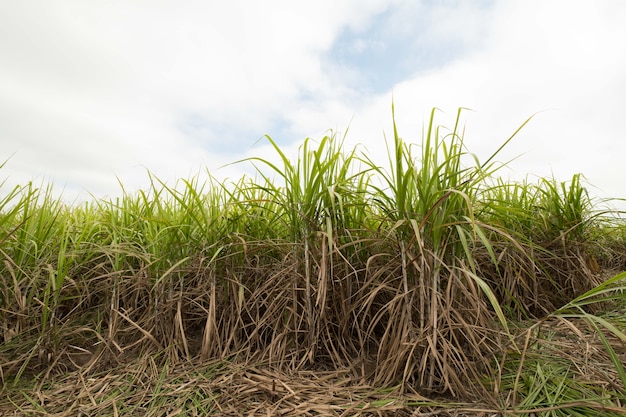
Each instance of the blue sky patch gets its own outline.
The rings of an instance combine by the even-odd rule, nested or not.
[[[463,55],[465,46],[463,38],[450,36],[444,33],[437,35],[437,27],[441,24],[439,14],[435,10],[439,3],[424,2],[421,6],[409,7],[400,16],[397,9],[390,9],[382,13],[372,20],[370,24],[361,30],[355,30],[348,27],[341,32],[331,49],[322,61],[332,69],[333,75],[340,77],[342,83],[362,92],[375,94],[388,91],[396,84],[423,72],[439,68]],[[490,6],[491,0],[476,3],[478,10]]]

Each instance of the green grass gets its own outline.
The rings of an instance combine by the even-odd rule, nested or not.
[[[287,414],[282,402],[292,404],[290,413],[305,412],[293,403],[297,397],[321,414],[393,412],[403,410],[451,408],[546,415],[593,415],[598,412],[622,413],[626,390],[624,321],[616,312],[623,311],[626,224],[590,199],[580,173],[568,181],[508,182],[498,177],[498,155],[529,119],[482,163],[467,150],[460,109],[448,130],[438,122],[439,112],[432,110],[418,145],[402,140],[394,120],[387,165],[382,166],[357,148],[345,150],[344,139],[330,134],[318,142],[305,138],[296,159],[291,161],[271,137],[266,138],[278,155],[278,163],[254,157],[237,163],[253,163],[258,175],[231,182],[193,178],[168,185],[149,173],[150,188],[113,199],[70,205],[52,197],[52,187],[27,184],[0,193],[0,376],[8,400],[0,400],[0,410],[22,410],[23,414],[64,411],[69,403],[45,400],[52,390],[80,383],[84,394],[72,406],[96,415],[175,415],[262,410],[259,404],[269,402]],[[315,390],[343,392],[340,402],[318,395]],[[275,385],[287,377],[300,391]],[[111,389],[99,391],[99,383],[109,384]],[[348,405],[346,397],[364,399]]]

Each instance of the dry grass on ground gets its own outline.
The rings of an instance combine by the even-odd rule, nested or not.
[[[245,361],[234,359],[202,362],[198,359],[173,365],[163,364],[160,355],[142,355],[112,369],[105,369],[109,362],[102,350],[74,371],[52,375],[39,379],[24,378],[17,387],[5,381],[3,392],[7,394],[0,401],[0,416],[151,416],[155,417],[220,415],[229,416],[413,416],[480,417],[549,415],[557,411],[577,410],[585,415],[618,415],[626,412],[626,406],[620,398],[611,398],[610,393],[619,389],[619,378],[598,334],[579,320],[553,317],[530,327],[520,327],[515,332],[526,347],[522,353],[504,352],[500,359],[504,374],[485,376],[485,381],[493,381],[493,396],[483,402],[463,403],[441,396],[426,398],[410,386],[380,387],[371,385],[353,369],[314,369],[289,372],[251,358]],[[572,396],[571,401],[542,407],[540,395],[555,396],[558,392]],[[617,336],[609,340],[622,361],[626,363],[626,345]],[[614,310],[607,315],[626,317],[626,311]],[[519,402],[517,397],[534,398],[526,404]],[[626,319],[622,318],[616,322],[626,325]],[[71,360],[68,354],[63,360]]]

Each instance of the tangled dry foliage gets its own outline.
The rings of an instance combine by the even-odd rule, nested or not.
[[[82,296],[68,298],[59,308],[57,338],[43,341],[35,335],[27,345],[24,338],[2,350],[3,387],[8,388],[21,372],[21,389],[7,389],[8,396],[0,402],[1,415],[141,415],[168,416],[178,415],[289,416],[312,415],[345,416],[359,415],[480,416],[529,415],[530,410],[553,410],[534,406],[518,408],[525,367],[551,357],[550,362],[564,363],[561,375],[585,381],[599,401],[580,403],[592,411],[624,412],[619,399],[605,397],[613,390],[622,391],[614,365],[595,332],[579,318],[547,317],[511,331],[514,341],[502,330],[479,289],[455,270],[448,271],[435,311],[425,299],[405,294],[403,280],[407,267],[392,246],[384,250],[378,241],[366,265],[345,262],[345,253],[338,250],[332,259],[324,250],[329,246],[309,247],[316,282],[307,295],[307,277],[292,245],[243,244],[240,240],[232,254],[216,258],[209,264],[202,257],[148,286],[148,269],[145,265],[124,275],[107,274],[106,255],[94,261],[86,287],[67,279],[65,291]],[[626,362],[623,342],[615,336],[610,340],[621,361]],[[426,326],[420,311],[434,311],[436,331]]]
[[[547,415],[560,409],[578,409],[588,415],[619,415],[625,411],[624,404],[601,396],[611,380],[619,383],[596,332],[585,329],[585,325],[574,320],[551,318],[539,324],[518,331],[526,340],[522,361],[518,353],[508,353],[516,358],[507,365],[514,367],[560,364],[555,370],[563,381],[578,379],[573,389],[585,386],[601,399],[594,403],[578,400],[583,393],[573,392],[571,400],[561,405],[548,406],[505,407],[506,403],[514,404],[516,395],[520,396],[537,387],[554,395],[559,383],[547,371],[544,379],[538,378],[535,388],[532,381],[502,381],[518,388],[507,392],[505,403],[498,407],[489,406],[490,402],[456,402],[448,398],[426,398],[410,387],[397,386],[385,388],[370,384],[355,376],[354,369],[287,371],[249,357],[246,362],[233,360],[182,361],[173,366],[159,355],[139,355],[126,363],[106,370],[97,371],[107,355],[104,348],[84,359],[88,361],[80,366],[68,351],[65,360],[74,364],[75,370],[51,375],[38,381],[30,381],[19,390],[7,390],[8,396],[0,400],[0,410],[4,416],[41,415],[68,416],[171,416],[181,415],[270,416],[409,416],[481,417]],[[534,379],[530,372],[511,372],[510,378]],[[626,361],[623,342],[612,340],[621,349],[620,360]],[[540,328],[549,328],[549,338]]]

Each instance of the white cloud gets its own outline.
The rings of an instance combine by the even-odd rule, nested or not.
[[[83,188],[99,196],[118,192],[117,175],[129,190],[146,185],[145,168],[168,181],[222,165],[255,153],[270,157],[269,147],[254,142],[267,132],[293,153],[304,136],[320,137],[330,128],[343,131],[352,120],[348,141],[364,143],[371,153],[383,156],[383,131],[391,135],[390,109],[393,91],[400,133],[407,139],[419,140],[421,128],[433,106],[443,109],[442,122],[452,124],[458,106],[470,107],[476,112],[466,112],[468,147],[483,156],[498,147],[531,113],[540,112],[504,153],[503,159],[526,153],[512,165],[519,177],[528,172],[565,178],[580,170],[607,195],[623,195],[620,155],[626,150],[621,137],[620,115],[626,104],[625,60],[626,4],[618,0],[578,1],[421,2],[398,0],[292,2],[287,0],[214,2],[159,0],[131,2],[120,0],[97,3],[76,0],[61,2],[5,2],[0,7],[0,160],[14,155],[0,175],[21,183],[46,176],[74,191]],[[355,32],[354,43],[364,54],[385,50],[386,61],[372,69],[394,78],[383,80],[393,87],[374,94],[360,68],[328,60],[329,53],[345,30]],[[240,166],[225,168],[220,175],[236,176],[246,168]]]
[[[458,107],[469,107],[475,111],[463,113],[467,124],[466,142],[470,150],[485,158],[507,139],[527,117],[535,114],[533,119],[500,155],[502,161],[521,155],[503,174],[523,178],[528,175],[554,176],[561,180],[569,180],[574,173],[581,172],[600,190],[592,189],[593,194],[604,197],[625,195],[620,157],[626,152],[626,141],[622,140],[620,112],[626,107],[626,83],[623,76],[626,71],[626,49],[619,40],[626,39],[626,28],[620,22],[626,18],[626,5],[616,2],[591,3],[582,2],[500,2],[492,13],[494,19],[482,22],[486,40],[479,37],[472,43],[467,43],[465,55],[438,68],[418,73],[412,78],[394,85],[393,96],[400,133],[404,138],[419,141],[422,125],[427,120],[431,107],[441,107],[440,121],[451,128]],[[366,142],[372,154],[385,156],[380,131],[382,126],[389,136],[392,132],[389,120],[391,93],[386,93],[369,102],[356,116],[351,129],[356,140]],[[480,19],[489,14],[480,12],[472,15]]]

